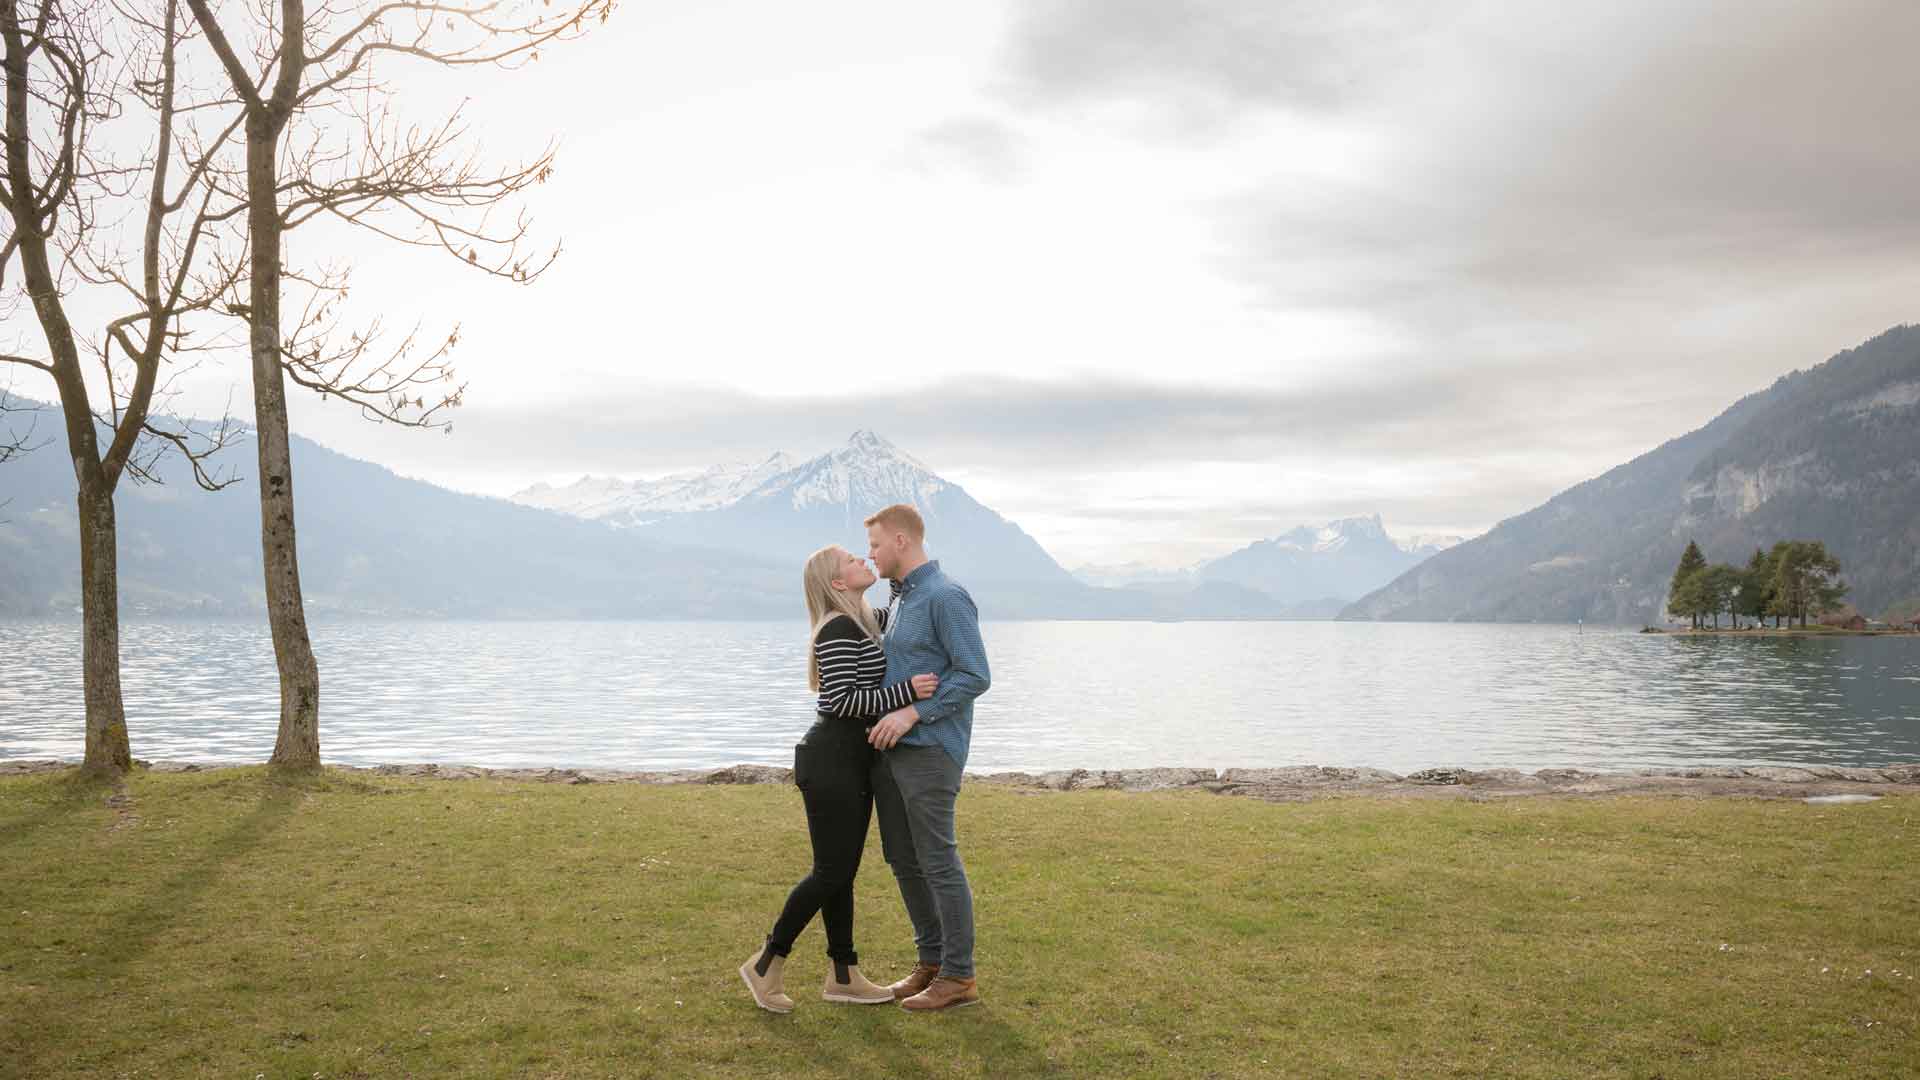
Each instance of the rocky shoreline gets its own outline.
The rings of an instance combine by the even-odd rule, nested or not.
[[[1272,801],[1304,801],[1332,797],[1491,799],[1537,796],[1599,796],[1652,795],[1796,798],[1852,794],[1920,794],[1920,763],[1871,768],[1824,766],[1708,766],[1597,772],[1569,769],[1544,769],[1529,773],[1511,769],[1428,768],[1404,774],[1363,767],[1296,766],[1268,768],[1162,768],[968,773],[968,781],[1034,792],[1085,791],[1189,791],[1257,798]],[[559,768],[488,768],[460,765],[410,764],[365,767],[329,766],[345,774],[450,780],[496,780],[575,784],[608,783],[657,784],[789,784],[793,775],[788,768],[746,764],[702,770],[647,771]],[[57,760],[0,761],[0,776],[48,773],[75,767],[76,762]],[[180,761],[137,762],[138,766],[156,773],[188,773],[244,767]]]

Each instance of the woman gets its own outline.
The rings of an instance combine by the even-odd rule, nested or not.
[[[831,962],[822,997],[831,1002],[876,1004],[894,1001],[889,988],[871,983],[860,973],[853,943],[853,883],[864,847],[873,805],[870,777],[873,751],[867,741],[867,728],[882,715],[933,694],[938,678],[928,673],[882,687],[886,660],[878,642],[887,612],[866,607],[863,594],[878,579],[863,559],[837,546],[817,551],[804,566],[803,585],[812,628],[808,683],[817,694],[818,718],[795,749],[795,781],[803,795],[813,853],[812,871],[795,886],[763,947],[739,967],[740,974],[760,1008],[779,1013],[791,1012],[795,1004],[784,992],[783,965],[796,939],[817,910],[823,917]]]

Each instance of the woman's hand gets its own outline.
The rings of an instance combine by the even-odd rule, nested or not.
[[[922,674],[911,677],[911,683],[916,700],[924,700],[932,696],[937,689],[939,682],[938,676],[933,674]]]

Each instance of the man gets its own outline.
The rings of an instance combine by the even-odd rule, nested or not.
[[[910,975],[890,987],[903,1009],[925,1011],[972,1005],[979,1001],[973,964],[974,926],[971,890],[956,846],[955,809],[970,741],[974,699],[989,689],[990,676],[973,599],[925,555],[923,518],[912,505],[896,504],[865,519],[874,569],[893,583],[893,610],[885,633],[886,678],[889,682],[908,673],[934,672],[940,679],[934,696],[881,717],[868,738],[879,751],[872,784],[886,858],[894,872],[915,933],[919,959]]]

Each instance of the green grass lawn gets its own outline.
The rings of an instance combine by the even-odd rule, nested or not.
[[[930,1017],[819,1001],[823,937],[810,927],[788,968],[798,1011],[782,1018],[755,1009],[733,970],[756,945],[808,857],[797,792],[784,788],[415,781],[342,774],[285,784],[258,770],[133,778],[121,806],[61,775],[0,781],[0,1076],[1103,1076],[1920,1076],[1920,798],[1824,808],[1792,802],[1662,799],[1266,803],[1202,794],[1028,794],[974,784],[961,797],[961,836],[977,895],[982,1007]],[[858,890],[863,966],[880,981],[911,962],[909,933],[874,835]]]

